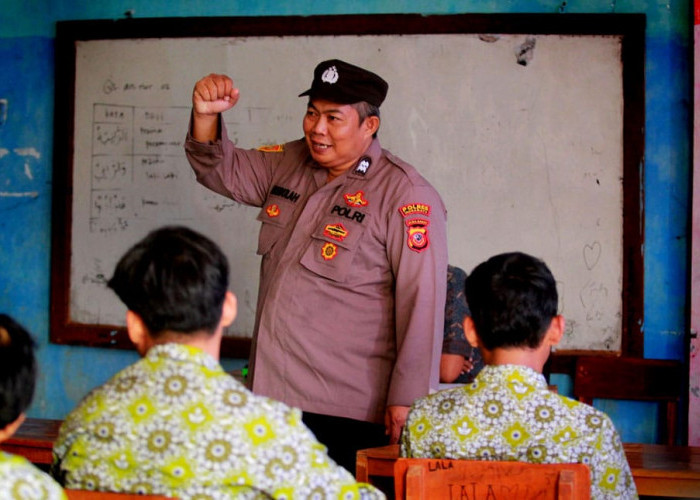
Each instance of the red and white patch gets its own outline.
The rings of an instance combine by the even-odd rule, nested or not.
[[[278,205],[276,204],[271,204],[266,208],[266,212],[268,216],[273,218],[279,216],[280,214],[280,210]]]
[[[359,191],[354,194],[344,194],[344,197],[346,204],[352,207],[363,207],[368,205],[368,201],[364,197],[364,191]]]
[[[411,219],[406,221],[407,231],[408,235],[407,242],[408,247],[412,250],[419,253],[428,248],[429,244],[428,229],[429,221],[422,219]]]
[[[341,242],[348,236],[348,232],[342,223],[337,223],[335,224],[329,224],[325,226],[323,234],[328,237]]]
[[[331,260],[336,257],[337,253],[337,247],[334,243],[326,242],[323,246],[321,250],[321,254],[324,260]]]

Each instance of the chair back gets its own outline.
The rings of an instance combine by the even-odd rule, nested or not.
[[[661,412],[659,429],[660,441],[671,445],[675,444],[677,431],[677,420],[678,406],[684,385],[683,365],[679,361],[607,356],[581,356],[577,358],[573,390],[574,396],[581,402],[592,404],[594,398],[646,401],[655,401],[660,403],[665,411]]]
[[[97,500],[101,499],[108,500],[177,500],[170,497],[159,495],[143,495],[127,493],[118,493],[68,489],[64,489],[68,500]]]
[[[493,498],[553,500],[577,500],[590,498],[590,475],[588,467],[583,464],[536,464],[517,462],[399,458],[396,462],[394,468],[395,491],[397,500],[416,500],[466,498]]]

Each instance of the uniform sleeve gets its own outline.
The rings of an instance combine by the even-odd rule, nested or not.
[[[430,389],[438,387],[439,363],[443,334],[446,287],[447,257],[446,212],[443,203],[436,191],[428,184],[415,185],[402,195],[400,202],[388,215],[388,227],[387,250],[395,278],[395,321],[397,356],[391,377],[386,405],[410,406],[415,399],[428,394]]]
[[[199,183],[213,191],[241,203],[253,206],[262,206],[265,200],[272,181],[273,162],[283,155],[277,153],[271,154],[256,150],[251,150],[236,148],[233,143],[228,137],[225,123],[220,119],[221,127],[220,138],[213,142],[204,143],[196,141],[191,134],[191,121],[185,143],[185,153]]]

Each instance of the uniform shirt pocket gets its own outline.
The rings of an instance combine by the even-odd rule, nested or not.
[[[286,232],[294,217],[295,204],[289,200],[274,198],[268,198],[257,216],[257,220],[262,222],[261,228],[259,234],[257,255],[266,255]]]
[[[318,275],[337,282],[345,281],[357,251],[362,236],[370,222],[369,214],[364,214],[362,223],[352,220],[343,220],[338,217],[329,216],[320,224],[311,236],[311,240],[301,259],[300,263],[308,270]]]

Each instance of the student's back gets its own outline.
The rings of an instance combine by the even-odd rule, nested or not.
[[[439,392],[417,400],[411,408],[402,440],[401,455],[416,458],[440,458],[518,461],[537,463],[586,463],[591,470],[591,498],[637,498],[636,490],[620,439],[610,419],[603,413],[589,406],[551,392],[541,371],[552,346],[558,343],[564,331],[564,319],[557,314],[557,296],[554,278],[543,262],[525,254],[515,253],[495,256],[475,268],[467,280],[465,289],[472,317],[465,319],[464,330],[471,345],[479,348],[486,365],[470,385]]]
[[[301,412],[276,401],[254,395],[223,370],[218,361],[222,331],[234,321],[237,301],[228,288],[228,264],[222,252],[212,241],[187,228],[175,227],[156,230],[124,254],[108,284],[127,306],[126,328],[142,359],[118,373],[104,385],[92,391],[65,420],[55,445],[52,472],[68,488],[118,492],[159,494],[183,499],[284,498],[383,498],[382,494],[370,486],[358,485],[351,474],[328,458],[324,448],[301,422]]]
[[[351,475],[328,459],[324,449],[302,423],[300,411],[250,392],[222,369],[215,360],[200,350],[176,343],[153,346],[144,358],[119,373],[105,384],[88,395],[66,419],[54,450],[59,460],[55,467],[66,487],[105,491],[157,493],[184,498],[237,498],[239,485],[251,485],[275,497],[285,493],[295,498],[311,498],[315,492],[324,498],[341,498],[344,494],[358,489]]]

